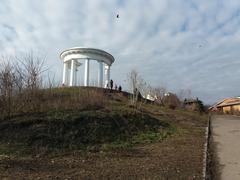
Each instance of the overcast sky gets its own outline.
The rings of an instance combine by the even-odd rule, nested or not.
[[[62,63],[59,58],[60,52],[68,47],[83,46],[103,49],[113,55],[116,60],[112,67],[111,75],[114,81],[125,86],[126,74],[132,69],[136,69],[147,82],[153,86],[163,86],[176,93],[181,89],[190,89],[193,96],[198,97],[206,103],[212,103],[225,97],[240,96],[240,0],[235,0],[111,0],[1,0],[0,13],[0,55],[11,55],[31,51],[46,55],[47,63],[52,73],[56,74],[56,79],[60,81],[62,74]],[[120,18],[116,18],[116,14],[120,14]]]

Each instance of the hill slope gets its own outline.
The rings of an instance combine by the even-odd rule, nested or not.
[[[0,123],[0,178],[18,178],[22,177],[30,179],[42,178],[43,179],[66,178],[73,178],[82,179],[86,178],[97,179],[108,179],[145,178],[152,179],[156,178],[171,179],[201,179],[204,137],[204,129],[206,125],[206,117],[192,112],[188,112],[181,110],[172,110],[152,104],[146,103],[139,103],[137,109],[129,105],[129,101],[128,94],[114,91],[110,92],[102,89],[82,88],[64,88],[60,89],[43,90],[37,93],[38,99],[37,103],[32,101],[32,107],[28,107],[28,112],[18,112],[8,119],[4,119]]]
[[[126,142],[130,145],[132,141],[136,141],[136,136],[146,133],[156,133],[171,127],[168,123],[151,116],[151,114],[142,112],[135,108],[129,106],[128,94],[116,91],[106,91],[102,89],[88,88],[65,88],[63,89],[54,89],[50,91],[44,90],[38,94],[38,109],[28,112],[17,114],[9,119],[3,119],[0,123],[0,141],[13,144],[16,143],[35,148],[64,149],[85,149],[89,146],[94,146],[99,149],[102,145],[107,143]],[[61,103],[58,104],[60,99]]]

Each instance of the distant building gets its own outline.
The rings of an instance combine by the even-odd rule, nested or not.
[[[183,103],[184,108],[191,111],[198,111],[199,110],[199,106],[198,99],[185,99]]]
[[[146,99],[154,102],[157,98],[156,95],[154,96],[150,94],[148,94],[145,96],[142,97]]]
[[[162,97],[158,97],[156,94],[150,93],[145,96],[142,96],[146,99],[156,103],[157,104],[164,106],[166,106],[172,109],[174,109],[180,106],[180,101],[177,96],[173,93],[169,92],[165,93],[164,94]]]
[[[227,98],[217,103],[208,109],[209,111],[214,112],[218,112],[226,114],[240,114],[240,97],[236,97],[232,98]]]

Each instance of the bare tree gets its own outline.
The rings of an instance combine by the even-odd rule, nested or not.
[[[145,99],[145,103],[147,100],[153,100],[150,98],[154,97],[153,89],[150,85],[145,82],[143,85],[142,90],[142,94]]]
[[[41,76],[43,72],[47,70],[48,69],[44,67],[45,59],[38,56],[34,56],[32,51],[22,57],[16,57],[17,61],[19,62],[18,65],[17,64],[19,75],[20,73],[24,82],[25,87],[28,89],[35,90],[33,89],[40,88],[42,85],[42,78]]]
[[[8,116],[8,119],[11,115],[13,107],[13,103],[12,99],[14,94],[16,94],[15,90],[16,84],[16,76],[14,66],[8,62],[7,63],[3,57],[2,62],[0,65],[1,69],[0,70],[0,103],[3,116]]]
[[[146,85],[146,83],[136,70],[133,69],[128,75],[128,81],[131,93],[132,93],[131,102],[132,105],[136,105],[136,104],[138,100],[141,96],[141,92],[142,92]]]
[[[164,106],[164,100],[163,102],[164,97],[167,92],[166,88],[162,87],[158,87],[153,89],[153,94],[156,100],[156,104],[157,103]]]
[[[179,92],[177,94],[177,95],[181,102],[182,101],[183,103],[184,99],[190,99],[192,97],[191,92],[191,90],[189,89],[183,89],[179,90]]]

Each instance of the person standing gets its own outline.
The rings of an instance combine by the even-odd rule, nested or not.
[[[121,85],[119,85],[118,90],[120,93],[122,90],[122,89]]]
[[[112,91],[113,87],[113,80],[111,78],[110,83],[110,88]]]

